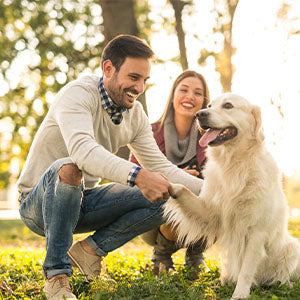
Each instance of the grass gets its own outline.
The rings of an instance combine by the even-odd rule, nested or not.
[[[234,289],[234,285],[221,287],[219,277],[219,263],[215,249],[209,250],[206,255],[206,261],[210,269],[208,273],[203,274],[196,280],[192,280],[192,274],[183,268],[184,251],[180,250],[173,256],[176,264],[177,271],[175,276],[169,276],[163,275],[157,279],[153,276],[149,267],[151,254],[151,248],[145,245],[140,239],[136,238],[119,249],[111,253],[105,258],[106,272],[101,280],[91,283],[85,283],[81,274],[75,269],[71,280],[75,293],[79,299],[110,300],[138,300],[142,299],[153,300],[174,300],[229,299]],[[0,220],[0,299],[45,299],[43,292],[44,278],[42,270],[42,265],[45,254],[44,245],[44,239],[30,232],[19,220],[9,221]],[[300,299],[300,282],[296,282],[292,288],[287,285],[278,284],[271,287],[253,288],[249,299]],[[291,232],[295,237],[300,237],[300,225],[298,220],[290,220],[289,227]],[[76,240],[83,236],[75,236]]]

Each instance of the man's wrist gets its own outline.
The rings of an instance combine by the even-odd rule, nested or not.
[[[130,172],[128,176],[127,183],[130,186],[134,186],[135,184],[135,180],[137,175],[141,169],[141,167],[139,166],[134,166]]]

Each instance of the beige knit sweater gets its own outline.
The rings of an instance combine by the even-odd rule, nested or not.
[[[93,188],[102,177],[119,183],[126,184],[129,173],[135,164],[114,155],[121,146],[128,145],[142,166],[152,171],[161,172],[167,176],[171,182],[184,184],[195,193],[199,193],[202,184],[201,180],[188,174],[170,163],[160,151],[153,137],[151,127],[140,103],[136,101],[133,108],[123,113],[123,119],[120,125],[115,125],[101,105],[101,100],[98,88],[99,78],[95,76],[85,76],[66,85],[57,95],[40,127],[37,132],[32,144],[26,161],[18,182],[19,191],[27,193],[36,185],[44,172],[57,158],[70,157],[83,173],[85,188]]]

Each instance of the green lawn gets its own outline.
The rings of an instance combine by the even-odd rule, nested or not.
[[[151,252],[151,248],[147,246],[137,237],[136,239],[105,257],[106,272],[102,279],[96,282],[87,284],[76,269],[72,281],[74,292],[79,299],[93,299],[97,300],[120,299],[124,300],[135,299],[185,300],[192,299],[228,299],[233,292],[234,286],[221,287],[219,279],[219,264],[215,248],[206,253],[206,261],[211,271],[204,274],[197,280],[191,280],[191,274],[182,267],[184,251],[180,250],[173,256],[177,269],[177,276],[163,276],[156,278],[152,275],[149,268]],[[44,281],[42,270],[43,259],[45,254],[44,245],[44,239],[32,233],[19,221],[6,221],[0,220],[0,299],[45,299],[42,292]],[[287,285],[259,288],[253,288],[250,299],[300,299],[300,282],[296,282],[291,290]],[[290,221],[290,230],[294,236],[300,237],[300,225],[298,221]],[[83,236],[75,236],[76,239]]]

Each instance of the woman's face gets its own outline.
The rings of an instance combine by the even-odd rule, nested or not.
[[[174,108],[175,114],[179,114],[188,118],[192,118],[197,114],[195,113],[202,108],[204,100],[204,87],[202,81],[196,77],[186,77],[179,83],[174,92],[173,106]]]

